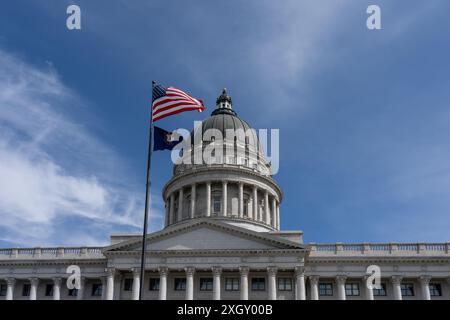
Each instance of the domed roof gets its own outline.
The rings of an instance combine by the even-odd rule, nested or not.
[[[220,131],[225,140],[227,131],[232,129],[234,133],[237,130],[242,130],[243,132],[248,134],[248,130],[252,128],[246,121],[242,120],[232,108],[232,101],[225,88],[224,88],[221,95],[216,100],[217,105],[216,109],[212,112],[210,117],[202,121],[202,137],[208,129],[215,129]],[[258,147],[258,138],[256,134],[256,130],[252,130],[246,143],[250,147],[254,147],[255,150],[261,150]],[[194,131],[191,132],[192,144],[194,141]]]

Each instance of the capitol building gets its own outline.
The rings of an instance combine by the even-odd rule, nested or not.
[[[280,300],[323,300],[327,299],[352,300],[450,299],[450,243],[338,243],[326,244],[304,243],[302,230],[280,230],[282,189],[273,178],[271,164],[266,160],[256,134],[240,139],[225,139],[225,145],[244,156],[228,156],[225,151],[214,164],[174,164],[172,177],[163,188],[162,195],[165,205],[165,221],[163,229],[148,235],[144,279],[140,278],[140,262],[142,243],[142,234],[112,234],[109,246],[101,247],[9,248],[0,249],[0,300],[52,300],[103,299],[107,300],[138,299],[140,282],[144,284],[144,299],[183,299],[190,300],[221,299],[250,300],[257,299]],[[190,136],[203,133],[210,129],[219,130],[225,136],[225,130],[249,130],[251,126],[239,117],[232,105],[232,99],[225,90],[217,99],[217,107]],[[70,274],[66,273],[67,268],[74,265],[81,269],[80,289],[69,289],[66,283]],[[380,270],[381,284],[374,289],[367,286],[368,266],[378,266]],[[205,149],[209,144],[204,142],[200,148]],[[192,149],[199,148],[192,143]]]

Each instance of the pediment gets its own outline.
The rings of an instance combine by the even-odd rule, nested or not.
[[[177,226],[170,227],[158,232],[148,235],[147,240],[147,249],[153,251],[161,251],[200,250],[260,250],[283,249],[303,249],[302,245],[277,237],[273,236],[268,233],[255,232],[244,228],[230,225],[222,222],[201,220],[203,221],[191,222]],[[142,241],[139,236],[138,238],[123,242],[106,248],[105,251],[136,251],[141,250]]]

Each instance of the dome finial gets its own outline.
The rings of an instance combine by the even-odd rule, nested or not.
[[[222,93],[217,99],[216,102],[217,108],[222,108],[231,109],[232,107],[232,101],[231,97],[228,93],[226,88],[223,88]]]

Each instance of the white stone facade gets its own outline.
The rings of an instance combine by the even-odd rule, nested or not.
[[[148,235],[144,288],[144,299],[242,299],[295,300],[340,299],[450,299],[450,243],[418,243],[304,244],[302,231],[280,231],[280,205],[283,196],[280,188],[270,175],[270,165],[262,158],[257,141],[235,141],[233,147],[247,150],[242,159],[236,157],[219,164],[175,165],[173,178],[163,188],[163,198],[166,204],[165,226],[162,230]],[[0,300],[71,299],[137,299],[140,281],[140,252],[143,238],[137,234],[111,235],[111,245],[106,247],[62,248],[14,248],[0,249]],[[225,91],[217,100],[217,108],[210,118],[204,121],[205,126],[217,125],[222,130],[249,126],[232,111],[231,99]],[[367,269],[372,264],[381,268],[381,289],[371,290],[366,287]],[[80,290],[69,290],[66,284],[68,276],[65,269],[73,264],[81,268]]]

